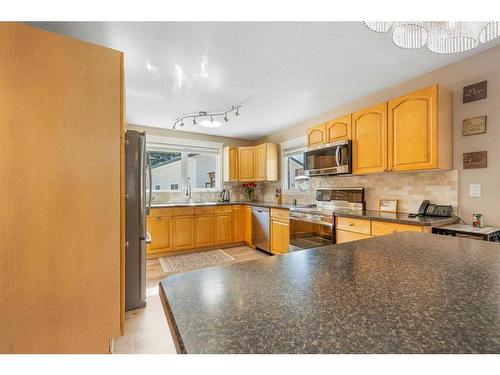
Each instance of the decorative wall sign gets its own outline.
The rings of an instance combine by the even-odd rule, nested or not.
[[[398,200],[380,200],[379,203],[379,211],[386,212],[397,212]]]
[[[487,81],[484,81],[463,87],[463,103],[466,103],[486,98],[487,96]]]
[[[486,130],[487,116],[479,116],[472,118],[463,120],[463,135],[465,136],[486,133]]]
[[[465,169],[486,168],[487,166],[487,151],[479,151],[481,152],[476,152],[464,153],[463,156],[463,168]]]

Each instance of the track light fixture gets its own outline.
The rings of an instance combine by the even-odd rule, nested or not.
[[[226,111],[220,112],[209,112],[201,111],[194,114],[184,115],[178,118],[173,122],[172,129],[175,130],[177,125],[184,126],[184,119],[193,118],[193,125],[199,124],[202,126],[212,128],[218,127],[223,124],[215,119],[219,118],[223,118],[225,122],[228,122],[229,120],[228,114],[235,112],[235,116],[239,118],[240,114],[239,110],[242,105],[232,106],[232,107]],[[198,117],[201,121],[196,121]]]

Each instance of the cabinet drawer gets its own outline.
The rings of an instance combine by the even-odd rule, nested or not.
[[[154,217],[160,217],[162,216],[167,217],[172,216],[172,208],[152,208],[150,214],[147,216]]]
[[[270,216],[274,218],[286,220],[290,219],[289,218],[289,210],[285,209],[281,209],[271,208],[271,211]]]
[[[341,230],[337,230],[336,233],[336,242],[337,244],[349,242],[368,238],[371,238],[372,236],[364,234],[352,232]]]
[[[400,232],[408,231],[415,232],[422,232],[422,227],[415,225],[409,225],[376,221],[372,221],[372,233],[374,236],[378,236],[395,233]]]
[[[194,215],[194,207],[176,207],[172,209],[172,212],[173,216],[179,216]]]
[[[371,229],[370,220],[356,219],[351,218],[338,217],[336,220],[336,228],[342,230],[359,233],[367,234],[371,234]]]
[[[214,210],[216,214],[227,213],[231,213],[232,211],[232,207],[231,205],[228,205],[224,206],[216,206],[215,205]]]
[[[206,215],[213,214],[214,212],[214,207],[195,207],[195,214],[198,215]]]

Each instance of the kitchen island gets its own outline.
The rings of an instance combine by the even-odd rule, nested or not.
[[[500,353],[500,244],[440,236],[424,233],[403,232],[395,234],[297,252],[265,259],[203,269],[170,276],[160,283],[160,295],[178,353]]]

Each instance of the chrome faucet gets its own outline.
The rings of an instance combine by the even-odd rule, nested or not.
[[[192,203],[193,199],[192,198],[192,193],[191,178],[189,177],[187,177],[186,184],[186,203]]]

